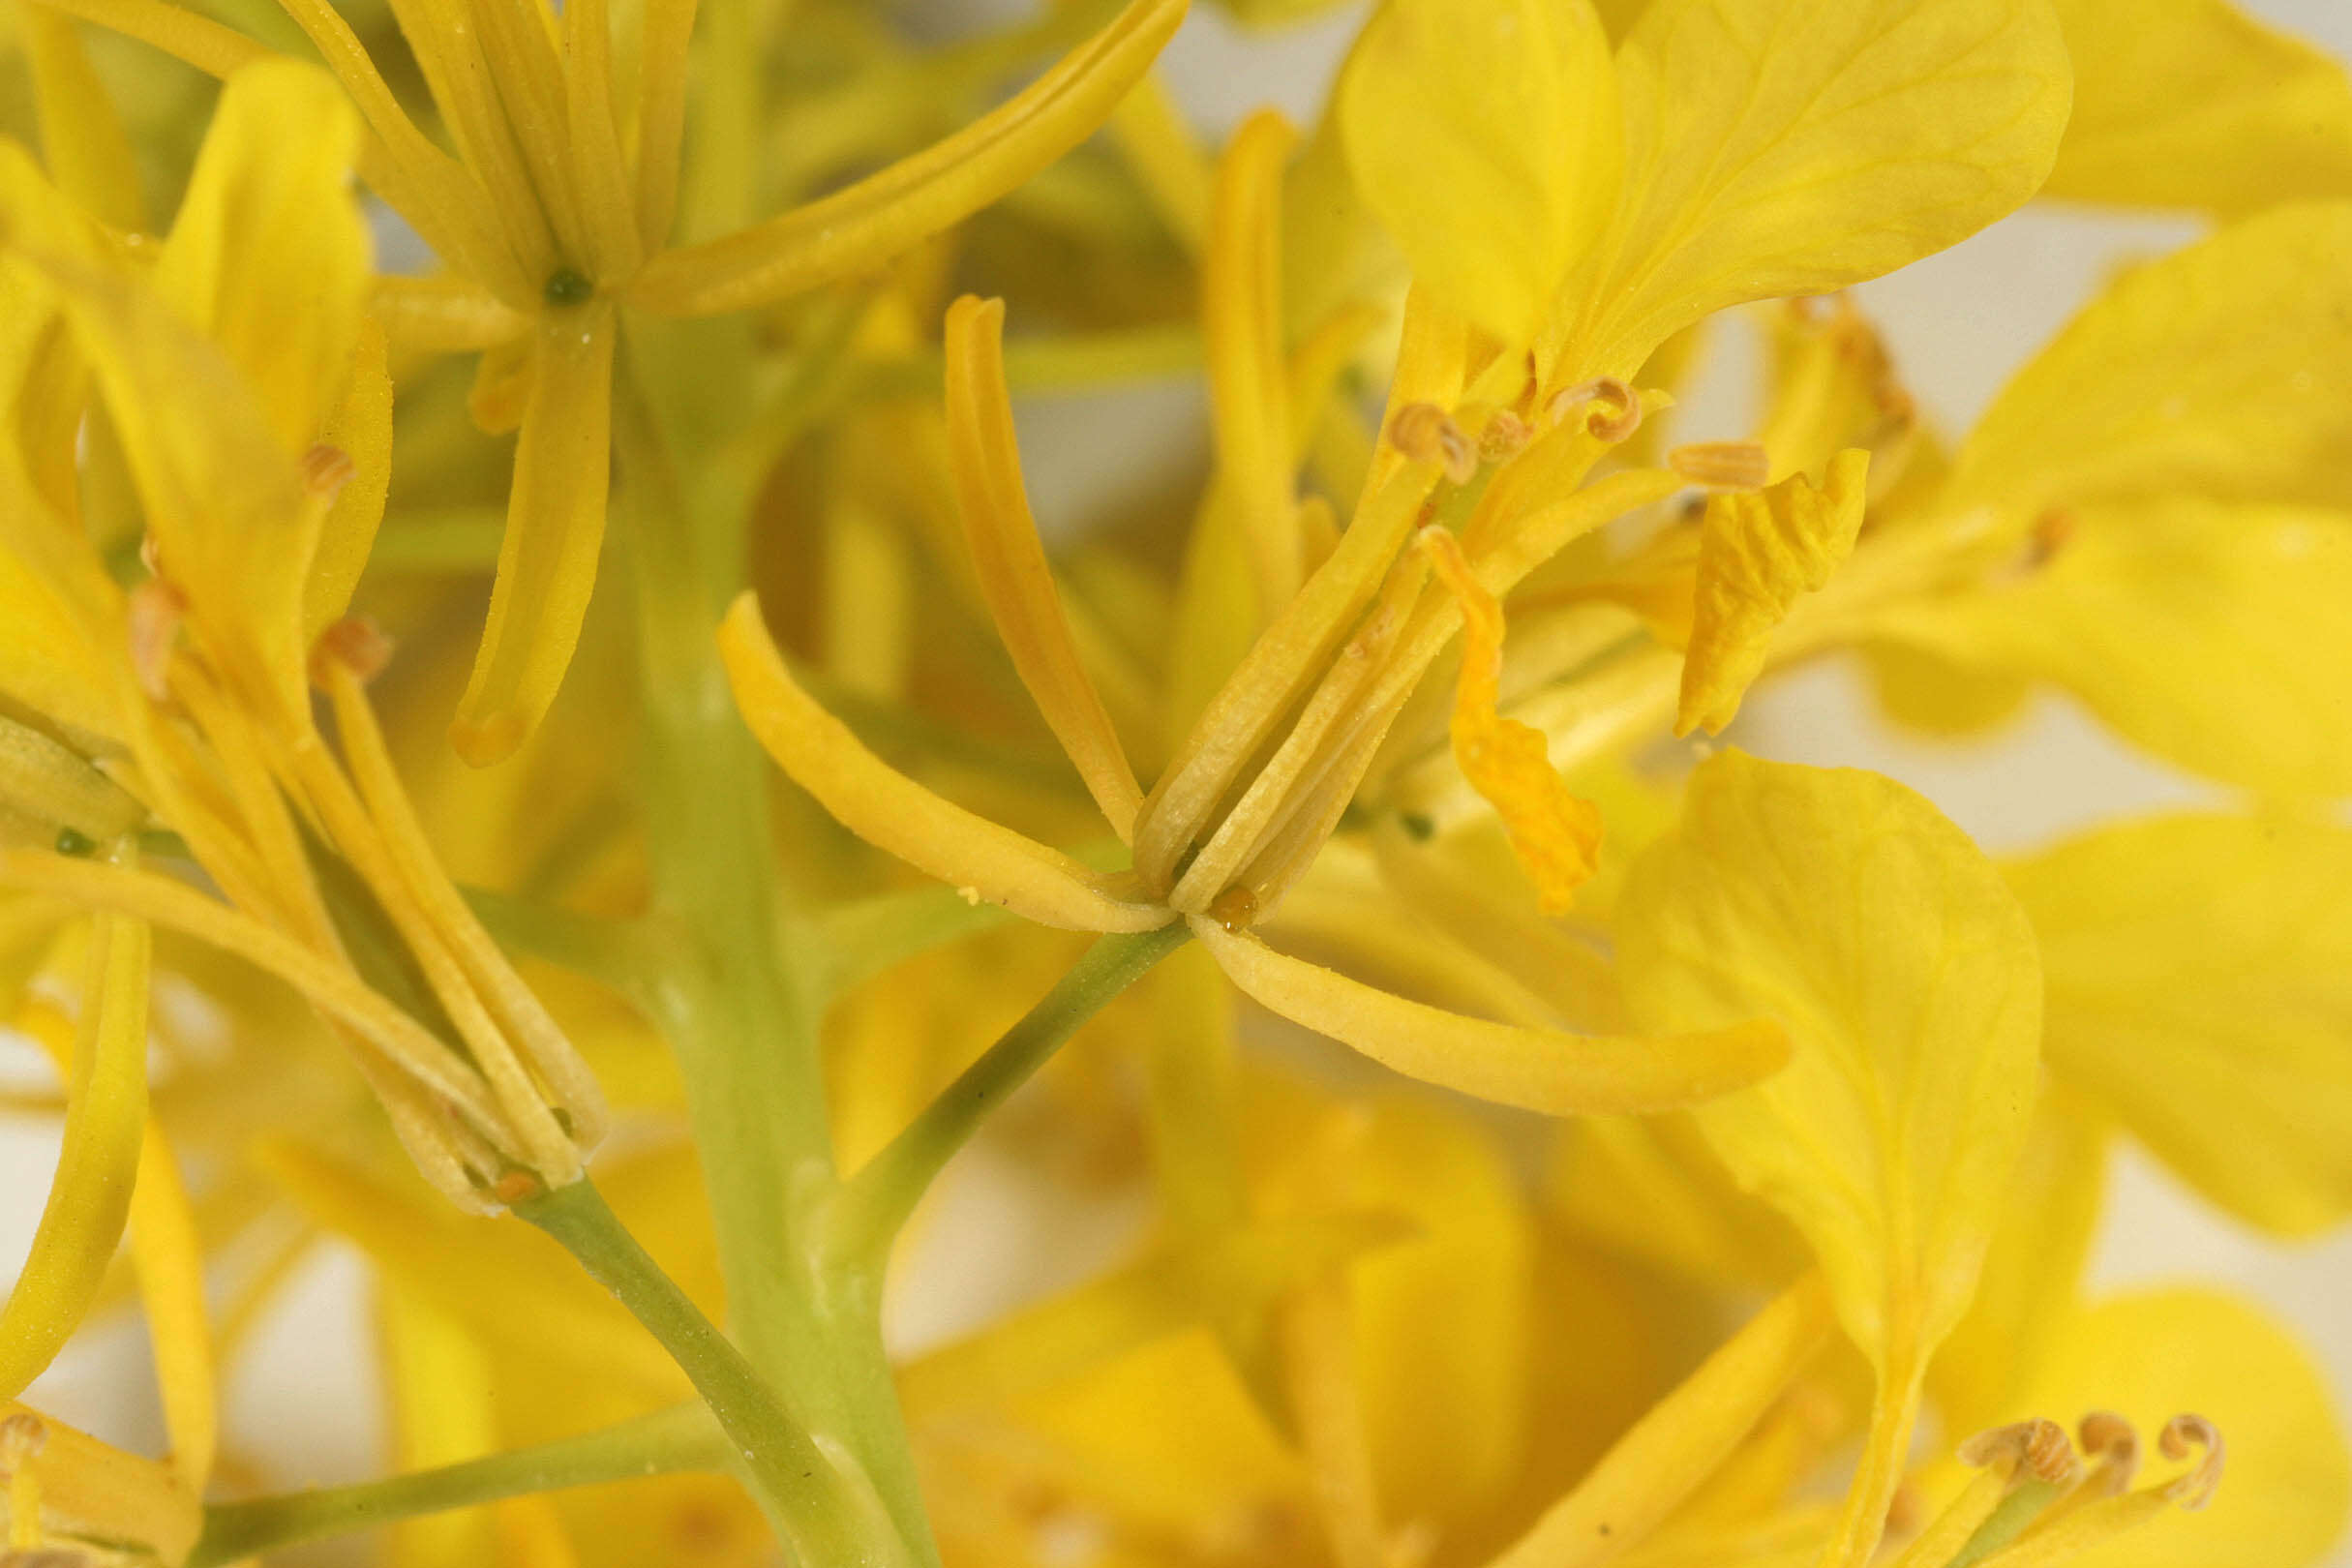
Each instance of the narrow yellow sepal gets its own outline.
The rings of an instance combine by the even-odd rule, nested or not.
[[[1771,634],[1799,594],[1820,589],[1854,548],[1863,520],[1869,453],[1851,448],[1832,458],[1821,488],[1800,472],[1760,491],[1722,492],[1709,497],[1702,525],[1691,633],[1685,656],[1675,732],[1679,737],[1701,727],[1717,734],[1734,718],[1745,690],[1764,667]]]
[[[1279,114],[1265,110],[1243,124],[1217,164],[1202,280],[1202,328],[1206,345],[1219,480],[1257,579],[1260,620],[1269,618],[1295,594],[1305,575],[1292,471],[1289,398],[1280,275],[1282,173],[1295,135]]]
[[[363,318],[347,385],[317,435],[319,441],[347,457],[352,468],[323,519],[304,593],[304,631],[310,642],[346,613],[368,559],[382,517],[390,484],[393,430],[393,391],[385,331],[373,316]]]
[[[1248,933],[1226,931],[1214,920],[1193,916],[1191,926],[1236,986],[1274,1013],[1341,1041],[1405,1075],[1493,1101],[1555,1115],[1647,1111],[1692,1104],[1754,1082],[1775,1071],[1786,1059],[1787,1039],[1775,1024],[1752,1021],[1673,1037],[1591,1037],[1469,1018],[1390,994],[1304,960],[1278,952]]]
[[[568,669],[594,583],[610,491],[612,375],[615,324],[610,304],[594,302],[577,309],[550,313],[537,329],[528,399],[522,415],[504,538],[481,648],[450,733],[453,746],[467,762],[482,768],[508,758],[543,718]]]
[[[1083,668],[1027,498],[1001,353],[1004,304],[964,296],[950,309],[946,329],[948,434],[951,470],[972,559],[998,633],[1025,684],[1107,820],[1123,841],[1130,838],[1143,796],[1100,695]]]
[[[710,315],[776,300],[880,264],[1003,196],[1090,135],[1143,74],[1183,19],[1188,0],[1133,0],[1125,12],[1013,99],[947,138],[843,190],[724,238],[668,251],[645,266],[628,289],[629,302],[665,315]]]
[[[1026,919],[1065,929],[1132,932],[1155,929],[1173,918],[1164,907],[1120,898],[1109,881],[1062,854],[949,802],[886,764],[797,684],[767,631],[755,597],[747,591],[735,601],[719,633],[719,646],[739,710],[770,758],[854,833],[978,900],[1001,904]]]

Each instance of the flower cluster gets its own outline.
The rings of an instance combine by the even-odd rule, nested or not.
[[[2317,1567],[2352,1511],[2352,1454],[2323,1372],[2265,1310],[2208,1284],[2099,1295],[2087,1268],[2118,1148],[2138,1144],[2229,1221],[2306,1238],[2352,1207],[2352,82],[2339,63],[2216,0],[1378,0],[1311,128],[1264,110],[1211,137],[1154,72],[1186,0],[1061,0],[1028,22],[923,45],[864,0],[0,1],[0,1017],[26,1065],[0,1110],[50,1132],[55,1173],[0,1320],[0,1564],[222,1565],[379,1525],[389,1562],[1051,1568]],[[1864,672],[1886,723],[1972,743],[2050,688],[2220,801],[1999,859],[1893,779],[1716,748],[1753,687],[1832,657]],[[2115,276],[1962,433],[1937,427],[1854,290],[2049,198],[2188,216],[2199,237]],[[365,1254],[391,1449],[379,1479],[273,1493],[268,1437],[319,1410],[225,1416],[226,1379],[270,1359],[289,1283],[333,1242]],[[1122,498],[1039,521],[1015,402],[1197,378],[1207,389],[1206,451],[1128,419]],[[83,1328],[135,1302],[151,1343],[162,1432],[60,1418],[40,1380]],[[1757,345],[1763,384],[1745,427],[1683,429],[1710,345]],[[914,1308],[1010,1300],[919,1344],[884,1326]],[[1101,1212],[1140,1215],[1105,1267],[1067,1241]],[[1282,26],[1318,0],[1217,0],[1246,24]],[[1010,1191],[1036,1200],[1026,1230],[967,1218]]]

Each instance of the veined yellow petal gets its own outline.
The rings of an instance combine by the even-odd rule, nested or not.
[[[1213,919],[1191,917],[1191,926],[1236,985],[1269,1010],[1345,1043],[1401,1073],[1491,1101],[1553,1114],[1647,1111],[1690,1104],[1765,1077],[1786,1061],[1786,1039],[1775,1025],[1753,1022],[1679,1037],[1592,1037],[1495,1023],[1446,1012],[1363,984],[1307,961],[1279,953],[1251,935],[1226,931]]]
[[[1968,839],[1917,796],[1875,774],[1767,764],[1732,751],[1703,764],[1690,782],[1682,823],[1637,863],[1617,910],[1616,936],[1632,1016],[1652,1029],[1702,1029],[1765,1013],[1789,1029],[1796,1054],[1779,1076],[1692,1112],[1734,1177],[1789,1216],[1821,1257],[1843,1326],[1876,1368],[1880,1390],[1861,1464],[1841,1520],[1829,1568],[1856,1568],[1876,1549],[1904,1463],[1927,1358],[1965,1312],[2026,1131],[2037,1070],[2041,981],[2030,925],[1996,871]]]
[[[1564,914],[1573,904],[1575,889],[1594,873],[1603,829],[1597,807],[1574,795],[1551,765],[1543,733],[1497,714],[1502,659],[1503,615],[1500,603],[1478,583],[1451,531],[1432,526],[1419,534],[1422,548],[1462,612],[1462,657],[1450,727],[1454,753],[1465,778],[1499,813],[1523,867],[1535,886],[1545,914]]]
[[[1809,1276],[1773,1301],[1622,1436],[1576,1488],[1548,1510],[1531,1530],[1493,1561],[1495,1568],[1586,1568],[1640,1545],[1746,1437],[1827,1340],[1832,1318],[1828,1295],[1818,1276]]]
[[[2171,256],[2126,273],[2006,384],[1961,450],[1939,504],[1948,510],[1994,503],[2029,516],[2046,506],[2124,497],[2178,494],[2352,504],[2352,396],[2337,369],[2352,356],[2352,318],[2341,308],[2342,257],[2352,252],[2352,203],[2331,202],[2285,208],[2233,225]]]
[[[288,59],[246,66],[225,85],[180,208],[153,273],[156,287],[192,324],[225,351],[259,402],[282,447],[298,455],[317,438],[348,377],[371,281],[373,245],[348,185],[362,135],[358,116],[331,77],[317,68]]]
[[[2008,867],[2008,876],[2039,935],[2048,985],[2046,1050],[2054,1072],[2110,1108],[2186,1180],[2241,1218],[2277,1233],[2314,1235],[2352,1212],[2352,1150],[2338,1134],[2352,1115],[2352,1061],[2342,1047],[2352,1022],[2352,832],[2335,825],[2283,818],[2174,816],[2101,829]]]
[[[0,1390],[11,1399],[46,1368],[89,1310],[128,1217],[146,1116],[146,1037],[149,933],[144,922],[112,915],[96,917],[67,1078],[68,1107],[56,1170],[29,1256],[0,1313]],[[38,1015],[29,1022],[55,1055],[63,1042],[51,1018]]]
[[[218,1430],[218,1403],[212,1338],[207,1315],[202,1238],[174,1156],[159,1125],[151,1116],[145,1128],[128,1219],[130,1247],[136,1268],[173,1468],[194,1493],[202,1494],[213,1467]]]
[[[1122,899],[1109,881],[1056,851],[958,807],[890,768],[798,686],[768,633],[755,597],[747,591],[735,601],[719,633],[719,644],[739,710],[770,758],[854,833],[974,897],[1000,904],[1038,923],[1068,929],[1132,932],[1158,928],[1173,917],[1164,907]]]
[[[1342,71],[1336,103],[1346,153],[1363,199],[1405,255],[1421,286],[1514,347],[1529,344],[1575,262],[1602,237],[1623,178],[1624,136],[1608,39],[1588,0],[1510,0],[1466,7],[1448,0],[1390,0],[1372,16]]]
[[[2228,1466],[2209,1505],[2193,1513],[2166,1511],[2162,1520],[2082,1554],[2062,1557],[2066,1568],[2268,1568],[2320,1562],[2339,1537],[2352,1500],[2352,1458],[2322,1368],[2290,1331],[2253,1304],[2206,1289],[2173,1289],[2123,1295],[2066,1319],[2040,1375],[2021,1396],[2016,1410],[2110,1410],[2151,1433],[2174,1415],[2189,1411],[2210,1421],[2228,1444]],[[2016,1568],[2030,1561],[2031,1533],[2017,1547]]]
[[[310,643],[345,614],[368,560],[384,509],[390,482],[393,431],[393,387],[387,363],[388,347],[383,329],[372,315],[363,318],[342,396],[317,432],[317,441],[348,460],[350,470],[322,520],[304,592],[303,634]]]
[[[478,768],[510,756],[545,715],[568,668],[592,589],[606,520],[611,472],[611,408],[615,321],[611,305],[601,301],[548,313],[538,329],[530,390],[518,441],[506,528],[482,644],[450,735],[458,754]]]
[[[39,1521],[28,1535],[126,1544],[166,1565],[182,1563],[202,1529],[202,1499],[171,1467],[121,1450],[13,1400],[0,1400],[0,1424],[30,1422],[39,1433],[37,1453],[31,1457],[33,1487],[40,1498]]]
[[[1254,568],[1262,618],[1269,618],[1294,596],[1305,573],[1291,468],[1288,394],[1281,305],[1280,221],[1282,168],[1296,136],[1279,114],[1263,110],[1241,126],[1217,164],[1202,277],[1202,326],[1207,353],[1219,481]]]
[[[2049,172],[2068,108],[2070,71],[2062,35],[2045,0],[1763,0],[1731,8],[1706,0],[1652,0],[1626,39],[1616,62],[1628,138],[1623,198],[1611,231],[1571,283],[1547,356],[1548,387],[1604,375],[1629,377],[1661,341],[1700,317],[1749,300],[1829,291],[1895,269],[1965,237],[2026,201]]]
[[[2073,111],[2045,195],[2136,206],[2184,206],[2231,216],[2288,201],[2352,196],[2352,89],[2342,63],[2299,39],[2272,29],[2225,0],[2055,0],[2076,71]]]
[[[396,1275],[377,1285],[375,1313],[390,1419],[393,1466],[399,1471],[422,1470],[476,1459],[501,1447],[493,1401],[498,1379],[491,1350],[467,1325]],[[434,1564],[498,1560],[487,1507],[455,1510],[399,1522],[389,1531],[386,1555],[395,1568],[431,1568]]]
[[[1184,16],[1187,0],[1134,0],[1120,16],[1010,101],[952,136],[842,191],[724,238],[669,251],[649,262],[627,290],[630,303],[668,315],[710,315],[772,301],[879,264],[1015,188],[1095,130],[1150,65]]]
[[[2206,501],[2184,496],[2067,512],[2052,531],[2048,558],[1975,591],[1891,605],[1871,623],[1891,644],[1920,650],[1983,679],[2025,678],[2064,686],[2125,737],[2185,769],[2249,788],[2280,795],[2335,796],[2352,789],[2352,737],[2344,729],[2345,693],[2352,690],[2352,643],[2337,634],[2352,585],[2352,511]]]
[[[1869,453],[1850,448],[1832,459],[1821,488],[1800,472],[1760,491],[1721,492],[1709,497],[1702,525],[1692,627],[1684,662],[1675,733],[1682,737],[1699,727],[1717,734],[1734,717],[1747,686],[1762,672],[1771,633],[1799,594],[1820,589],[1854,548],[1863,520]]]
[[[137,169],[129,136],[88,58],[74,23],[45,5],[30,4],[20,12],[22,44],[32,77],[41,140],[45,161],[58,185],[83,208],[117,229],[135,233],[146,230]]]
[[[963,296],[950,310],[946,328],[948,433],[951,469],[971,554],[991,617],[1020,677],[1121,841],[1130,839],[1143,797],[1106,710],[1080,660],[1026,497],[1002,358],[1003,303]]]
[[[632,275],[646,253],[635,211],[635,196],[616,117],[609,6],[601,0],[567,5],[562,14],[564,64],[562,82],[566,116],[564,141],[591,274],[599,279],[618,280]]]

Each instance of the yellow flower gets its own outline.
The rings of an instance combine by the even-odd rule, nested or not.
[[[385,280],[377,300],[394,342],[420,348],[482,350],[474,413],[493,432],[519,429],[505,532],[483,644],[450,735],[459,752],[478,766],[502,761],[540,721],[569,664],[592,586],[609,498],[614,355],[622,306],[670,317],[752,309],[869,269],[1004,195],[1088,135],[1141,74],[1183,17],[1186,0],[1139,0],[1014,98],[948,138],[828,196],[719,238],[674,245],[694,1],[671,0],[645,8],[633,45],[636,68],[622,94],[609,8],[595,0],[551,15],[520,0],[475,8],[431,0],[395,11],[456,155],[445,152],[409,117],[348,22],[323,0],[288,0],[284,9],[311,40],[365,120],[358,169],[371,186],[424,237],[450,271],[430,281]],[[172,3],[94,0],[65,8],[224,77],[267,51],[256,42]],[[314,106],[286,104],[272,135],[308,143],[342,122]]]
[[[432,858],[362,688],[389,649],[365,625],[339,619],[380,507],[389,429],[381,362],[365,324],[365,234],[347,185],[358,126],[322,74],[288,61],[241,70],[226,90],[179,218],[149,269],[116,252],[11,149],[0,149],[0,196],[15,232],[0,260],[19,293],[11,322],[48,351],[11,363],[17,407],[77,408],[86,375],[121,440],[148,528],[144,553],[156,575],[126,594],[107,577],[70,491],[42,481],[71,468],[75,425],[52,419],[0,454],[15,585],[42,615],[0,631],[16,649],[0,667],[75,673],[53,723],[86,750],[56,769],[99,766],[141,809],[116,832],[155,817],[226,896],[226,906],[176,876],[57,854],[0,851],[0,881],[186,932],[244,955],[307,994],[343,1033],[412,1151],[448,1193],[468,1205],[492,1201],[512,1172],[554,1185],[574,1180],[605,1119],[594,1080]],[[336,711],[341,760],[317,729],[310,681],[324,686]],[[54,652],[16,641],[53,624],[67,631]],[[98,847],[82,829],[61,820],[60,851]],[[289,327],[270,315],[285,297],[310,303]],[[315,123],[321,134],[307,142],[282,134],[287,122]],[[347,450],[320,437],[365,425]],[[33,704],[60,687],[12,690]],[[414,986],[398,1006],[379,987]],[[375,973],[357,966],[381,943]]]

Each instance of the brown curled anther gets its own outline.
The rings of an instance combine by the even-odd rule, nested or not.
[[[362,617],[346,617],[327,626],[314,645],[309,660],[309,673],[313,685],[327,688],[333,668],[348,670],[363,686],[369,682],[389,663],[395,643],[371,620]]]
[[[47,1427],[38,1416],[28,1411],[19,1411],[0,1421],[0,1466],[12,1472],[40,1454],[46,1444]]]
[[[1983,1467],[2005,1466],[2012,1475],[2020,1471],[2056,1486],[2072,1480],[2077,1473],[2077,1459],[2066,1430],[2053,1420],[2035,1418],[1988,1430],[1967,1440],[1959,1448],[1958,1457],[1968,1464]]]
[[[1479,454],[1482,461],[1496,463],[1507,461],[1527,445],[1533,435],[1533,429],[1523,419],[1508,409],[1495,411],[1480,434]]]
[[[1764,445],[1755,441],[1700,442],[1674,448],[1668,453],[1668,465],[1676,474],[1696,484],[1719,488],[1754,490],[1762,488],[1770,476],[1769,457]]]
[[[2139,1436],[2130,1422],[2111,1411],[2097,1410],[2085,1414],[2078,1426],[2079,1440],[2086,1457],[2100,1461],[2086,1484],[2104,1495],[2118,1494],[2127,1489],[2137,1469],[2139,1455]]]
[[[1559,422],[1580,406],[1590,406],[1585,417],[1587,433],[1613,445],[1629,437],[1641,425],[1644,413],[1639,394],[1625,382],[1613,377],[1602,377],[1563,389],[1548,401],[1546,412],[1553,422]]]
[[[309,447],[298,462],[301,481],[307,495],[331,501],[356,473],[356,464],[347,452],[331,444],[320,442]]]
[[[2185,1412],[2170,1419],[2159,1434],[2158,1447],[2166,1458],[2178,1461],[2187,1457],[2192,1447],[2203,1450],[2196,1465],[2165,1486],[2164,1496],[2191,1512],[2205,1507],[2218,1487],[2224,1465],[2225,1450],[2220,1432],[2206,1417]]]
[[[1390,442],[1408,459],[1439,465],[1454,483],[1464,484],[1475,475],[1478,458],[1476,448],[1445,410],[1430,403],[1412,403],[1398,411],[1389,424]]]

